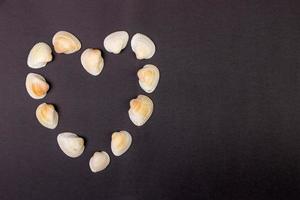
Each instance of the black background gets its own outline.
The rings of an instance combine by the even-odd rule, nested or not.
[[[299,199],[300,177],[300,81],[299,63],[300,59],[300,3],[296,1],[199,1],[59,1],[27,1],[1,0],[0,5],[0,82],[0,200],[31,199],[105,199],[109,200],[158,199],[226,199],[234,200]],[[103,41],[106,35],[117,30],[127,30],[131,37],[136,32],[144,33],[152,38],[157,47],[156,55],[149,60],[137,61],[129,45],[119,56],[104,52],[105,66],[100,76],[94,77],[85,72],[80,63],[80,55],[84,49],[90,47],[103,49]],[[148,62],[159,67],[162,76],[156,91],[148,96],[154,100],[155,108],[151,118],[143,127],[135,127],[128,117],[129,100],[144,92],[139,87],[136,75],[137,70]],[[31,69],[26,64],[28,52],[36,42],[43,41],[51,44],[52,37],[59,29],[73,32],[83,42],[81,51],[70,55],[55,55],[55,60],[42,69]],[[57,146],[56,135],[64,131],[71,131],[85,137],[87,141],[86,150],[81,157],[74,159],[67,157]],[[51,84],[51,90],[43,100],[35,100],[29,97],[25,89],[25,76],[30,72],[42,74]],[[57,105],[60,117],[59,126],[54,130],[46,129],[37,122],[34,112],[37,106],[44,101]],[[120,157],[113,156],[110,150],[111,132],[125,129],[132,134],[133,144],[127,153]],[[93,152],[99,150],[105,150],[111,155],[111,165],[104,171],[94,174],[89,169],[88,162]]]

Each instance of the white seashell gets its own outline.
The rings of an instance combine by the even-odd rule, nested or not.
[[[156,88],[159,81],[160,74],[158,68],[155,66],[151,64],[147,64],[141,69],[137,72],[137,75],[139,79],[139,84],[140,86],[144,91],[148,93],[152,93],[155,89]]]
[[[47,128],[51,129],[55,129],[58,123],[58,114],[53,105],[51,104],[43,103],[39,105],[36,110],[36,116],[41,125],[42,125]]]
[[[81,47],[81,44],[77,37],[70,33],[65,31],[58,31],[53,37],[52,42],[56,53],[60,53],[69,54],[79,51]]]
[[[132,142],[132,138],[130,134],[126,131],[122,131],[118,132],[114,132],[112,135],[111,142],[111,149],[113,153],[115,156],[119,156],[125,153],[129,148]]]
[[[89,164],[91,171],[95,173],[103,170],[108,166],[110,162],[110,158],[108,154],[104,151],[100,151],[102,152],[95,152],[91,158],[90,159]]]
[[[46,81],[44,77],[38,74],[34,73],[29,73],[26,78],[25,86],[28,93],[32,98],[37,99],[41,99],[45,97],[49,89],[49,85]]]
[[[35,44],[30,51],[30,52],[27,59],[27,65],[30,67],[35,69],[45,67],[48,62],[52,61],[52,51],[48,44],[47,44],[43,42],[38,42],[40,43]]]
[[[96,76],[100,74],[103,68],[104,64],[104,60],[101,55],[101,51],[98,49],[94,49],[88,48],[82,53],[81,58],[81,63],[85,70],[92,75]]]
[[[84,139],[80,137],[76,134],[69,132],[63,132],[65,133],[60,133],[57,137],[57,141],[59,146],[64,153],[68,156],[74,158],[79,157],[83,152],[85,147],[84,144]]]
[[[140,60],[143,59],[150,59],[155,53],[155,46],[152,40],[148,37],[147,36],[140,33],[137,33],[132,37],[131,42],[131,47],[135,54],[136,54],[136,58]]]
[[[125,31],[117,31],[108,35],[104,40],[104,46],[107,51],[111,53],[118,54],[122,51],[121,50],[125,48],[127,44],[129,37],[128,33]]]
[[[132,99],[130,102],[130,108],[128,112],[129,116],[129,117],[133,123],[137,126],[141,126],[149,119],[152,114],[153,110],[153,104],[152,100],[148,97],[144,95],[137,95],[139,96],[135,99]]]

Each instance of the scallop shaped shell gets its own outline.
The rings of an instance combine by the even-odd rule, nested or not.
[[[69,132],[62,132],[64,133],[60,133],[57,137],[57,141],[60,148],[66,155],[72,158],[75,158],[80,156],[83,152],[85,147],[84,144],[84,139],[78,136],[77,134]]]
[[[119,156],[125,153],[129,148],[132,142],[132,138],[130,134],[126,131],[122,131],[118,132],[114,132],[112,135],[111,140],[111,149],[113,153],[115,156]]]
[[[39,105],[36,110],[36,116],[41,125],[42,125],[47,128],[51,129],[55,129],[57,127],[58,121],[58,114],[53,105],[51,104],[43,103]]]
[[[127,32],[125,31],[117,31],[108,35],[104,40],[104,46],[107,51],[111,53],[118,54],[122,51],[121,50],[125,48],[128,42],[129,38],[129,36]]]
[[[158,84],[160,75],[159,71],[157,67],[151,64],[147,64],[141,69],[137,72],[137,75],[139,79],[139,84],[142,89],[146,92],[148,93],[152,93],[154,91]]]
[[[46,81],[44,77],[38,74],[34,73],[29,73],[26,78],[25,84],[26,88],[27,91],[30,96],[35,99],[41,99],[45,97],[49,89],[49,85]]]
[[[56,53],[60,53],[69,54],[79,51],[81,47],[81,44],[77,37],[70,33],[65,31],[58,31],[53,37],[52,42]]]
[[[110,162],[110,158],[108,154],[104,151],[100,151],[102,152],[95,152],[91,158],[90,159],[89,164],[91,171],[95,173],[103,170],[108,166]]]
[[[35,69],[45,67],[48,62],[52,61],[52,51],[48,44],[47,44],[43,42],[38,42],[40,43],[35,44],[30,51],[30,52],[27,59],[27,65],[30,67]]]
[[[96,76],[100,74],[103,68],[104,64],[104,60],[101,55],[101,51],[98,49],[94,49],[88,48],[82,53],[81,58],[81,63],[85,70],[89,73],[94,76]]]
[[[146,123],[146,122],[150,117],[152,115],[153,109],[153,104],[152,100],[148,97],[144,95],[137,95],[139,96],[135,99],[132,99],[130,102],[130,108],[128,112],[129,116],[129,117],[133,123],[137,126],[141,126]]]
[[[136,58],[140,60],[143,59],[149,59],[155,54],[156,48],[153,42],[150,38],[145,35],[140,33],[137,33],[132,37],[131,42],[131,47],[135,54],[136,54]]]

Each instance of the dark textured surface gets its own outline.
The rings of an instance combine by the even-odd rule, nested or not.
[[[176,199],[235,200],[299,199],[300,177],[300,69],[300,5],[299,1],[207,1],[61,1],[25,1],[1,0],[0,5],[0,138],[0,200],[97,199],[117,200],[154,199],[172,200]],[[109,33],[116,30],[127,30],[131,36],[137,32],[147,33],[157,44],[157,52],[151,60],[141,61],[136,60],[129,46],[119,56],[104,52],[105,66],[101,76],[93,77],[85,72],[80,63],[81,51],[71,55],[55,55],[54,61],[41,69],[35,70],[25,66],[29,50],[38,40],[50,43],[54,33],[60,30],[70,31],[80,38],[83,48],[96,47],[103,49],[103,39]],[[144,94],[137,83],[136,72],[144,63],[152,63],[160,67],[161,79],[155,92],[149,95],[155,103],[155,110],[150,120],[142,127],[137,128],[130,121],[127,114],[129,100],[139,94]],[[64,131],[71,131],[86,137],[87,145],[84,154],[75,160],[65,156],[57,146],[56,135]],[[32,100],[26,92],[24,84],[28,72],[41,73],[51,84],[51,90],[44,100]],[[59,126],[54,130],[49,130],[39,125],[34,115],[37,105],[44,101],[57,104],[60,116]],[[133,144],[127,153],[118,158],[113,156],[110,150],[110,138],[112,131],[126,129],[133,135]],[[95,174],[91,173],[87,163],[95,150],[106,150],[111,156],[111,164],[105,171]]]

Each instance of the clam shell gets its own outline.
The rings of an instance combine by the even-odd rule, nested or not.
[[[108,154],[104,151],[100,151],[102,152],[95,152],[91,158],[90,159],[89,164],[91,171],[95,173],[103,170],[108,166],[110,162],[110,158]]]
[[[52,51],[48,44],[47,44],[43,42],[38,42],[40,43],[35,44],[30,51],[30,52],[27,59],[27,65],[30,67],[35,69],[45,67],[48,62],[52,61]]]
[[[85,147],[84,144],[84,139],[78,136],[77,134],[69,132],[62,132],[64,133],[60,133],[57,137],[57,141],[59,146],[64,153],[68,156],[72,158],[75,158],[80,156],[83,152]]]
[[[87,48],[82,54],[81,57],[81,63],[85,70],[89,73],[94,76],[96,76],[100,74],[103,68],[104,64],[104,60],[101,55],[101,51],[98,49]]]
[[[27,91],[30,96],[35,99],[41,99],[45,97],[49,89],[49,85],[46,81],[44,77],[38,74],[34,73],[29,73],[26,78],[25,84],[26,88]]]
[[[152,115],[153,109],[153,104],[152,100],[148,97],[144,95],[137,95],[139,96],[135,99],[132,99],[130,102],[130,108],[128,112],[129,116],[129,117],[133,123],[137,126],[141,126],[146,123],[146,122],[150,117]]]
[[[36,110],[36,116],[41,125],[42,125],[47,128],[51,129],[55,129],[58,123],[58,114],[53,105],[51,104],[43,103],[39,105]]]
[[[69,54],[79,51],[81,47],[81,44],[77,37],[70,33],[65,31],[58,31],[53,37],[52,42],[56,53],[60,53]]]
[[[130,134],[126,131],[122,131],[118,132],[114,132],[112,135],[111,140],[111,149],[113,153],[115,156],[119,156],[125,153],[129,148],[132,142],[132,138]]]
[[[137,75],[139,79],[139,84],[140,86],[144,91],[148,93],[152,93],[155,89],[156,88],[159,81],[160,74],[158,68],[155,66],[151,64],[147,64],[141,69],[137,72]]]
[[[125,31],[117,31],[108,35],[104,40],[104,46],[107,51],[111,53],[118,54],[122,51],[121,50],[125,48],[128,42],[129,38],[129,36],[127,32]]]
[[[150,38],[145,35],[140,33],[137,33],[132,37],[131,42],[131,47],[135,54],[136,54],[136,58],[140,60],[143,59],[150,59],[155,53],[156,48],[153,42]]]

